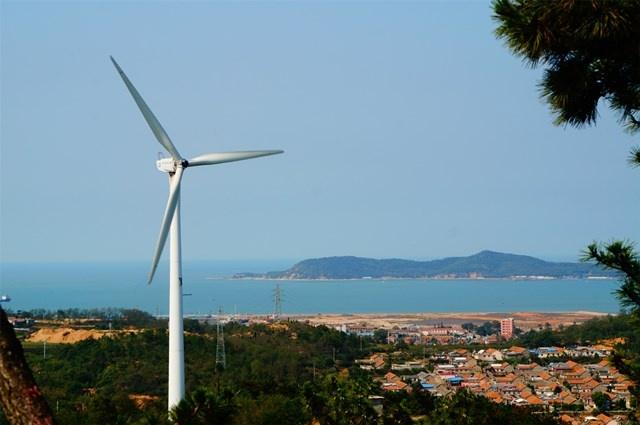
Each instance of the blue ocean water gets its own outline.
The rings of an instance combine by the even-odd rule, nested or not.
[[[183,267],[184,292],[190,295],[184,297],[185,314],[211,313],[222,305],[227,312],[248,313],[269,313],[273,311],[273,294],[276,284],[280,285],[283,296],[283,313],[336,313],[473,312],[543,311],[550,312],[583,310],[614,313],[619,311],[619,304],[612,293],[620,284],[611,280],[424,280],[418,279],[398,280],[296,281],[237,280],[225,278],[236,272],[258,272],[286,269],[292,262],[186,262]],[[156,278],[150,286],[145,283],[148,263],[0,263],[0,295],[8,294],[13,300],[6,306],[12,310],[41,308],[50,309],[114,307],[138,308],[152,313],[167,314],[168,307],[167,265],[161,263]]]

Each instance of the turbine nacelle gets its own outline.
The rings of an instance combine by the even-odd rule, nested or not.
[[[156,160],[156,165],[159,171],[172,174],[175,173],[178,167],[178,161],[177,161],[172,158],[162,158],[157,161]]]

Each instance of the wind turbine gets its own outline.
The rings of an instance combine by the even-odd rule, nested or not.
[[[114,58],[110,57],[112,62],[120,75],[150,128],[158,141],[170,155],[170,158],[162,158],[156,162],[157,168],[169,175],[169,194],[167,204],[164,212],[148,278],[148,285],[152,281],[167,238],[170,232],[169,296],[169,366],[168,389],[168,408],[172,408],[184,398],[185,390],[182,295],[182,274],[180,220],[180,188],[182,176],[185,169],[189,167],[218,164],[249,159],[283,153],[281,150],[246,151],[209,153],[197,156],[188,160],[182,157],[157,119]]]

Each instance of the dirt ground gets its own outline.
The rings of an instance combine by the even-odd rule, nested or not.
[[[89,329],[75,329],[67,327],[58,327],[50,328],[48,327],[39,329],[30,335],[26,340],[28,342],[37,342],[58,343],[74,343],[88,339],[99,339],[106,336],[114,335],[117,333],[123,331],[112,331]]]

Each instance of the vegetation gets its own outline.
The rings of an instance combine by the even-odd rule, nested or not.
[[[616,1],[598,0],[588,1],[560,0],[549,2],[545,0],[493,0],[494,18],[499,23],[495,33],[503,39],[514,54],[521,57],[532,66],[542,65],[546,67],[540,86],[541,95],[547,101],[556,117],[555,123],[576,126],[595,124],[597,117],[597,107],[600,99],[607,101],[612,109],[619,113],[621,121],[629,131],[636,132],[640,130],[640,56],[640,0],[620,0]]]
[[[628,242],[620,241],[616,241],[606,246],[601,247],[596,243],[589,246],[584,256],[584,261],[594,261],[602,265],[607,268],[621,272],[623,279],[623,283],[616,293],[623,307],[629,309],[629,311],[637,317],[640,317],[640,256],[636,253],[632,244]]]
[[[463,329],[474,332],[481,336],[495,335],[500,333],[500,321],[486,321],[481,326],[477,326],[470,322],[468,323],[463,323],[461,326]]]
[[[482,397],[460,394],[444,400],[436,400],[427,393],[383,393],[370,374],[354,366],[354,360],[381,348],[398,349],[391,346],[376,346],[372,338],[361,339],[324,327],[314,327],[295,322],[243,326],[232,323],[225,326],[227,366],[224,370],[215,367],[215,326],[191,323],[192,332],[185,336],[187,396],[172,412],[170,424],[309,424],[316,419],[321,425],[356,424],[383,424],[504,423],[539,424],[556,423],[550,418],[522,409],[495,405]],[[45,359],[41,344],[24,343],[25,353],[36,380],[53,410],[58,424],[167,424],[166,389],[168,335],[165,330],[152,327],[139,332],[70,344],[48,344]],[[486,422],[474,422],[470,414]],[[369,396],[382,397],[375,400]]]
[[[492,425],[496,424],[507,425],[530,425],[537,424],[544,425],[559,424],[557,420],[547,415],[541,414],[533,414],[527,409],[513,407],[502,404],[493,403],[483,396],[477,396],[465,391],[459,391],[453,396],[439,400],[435,409],[428,414],[428,419],[423,423],[431,425]]]
[[[534,330],[521,334],[514,344],[532,348],[536,347],[569,346],[573,345],[595,343],[600,340],[620,337],[628,340],[636,338],[636,330],[633,325],[635,319],[626,313],[614,316],[607,316],[600,318],[595,318],[581,324],[569,326],[555,331],[548,327],[538,330]]]
[[[87,309],[71,308],[69,309],[60,309],[56,310],[36,309],[25,311],[19,310],[15,312],[11,310],[6,310],[9,315],[15,314],[23,318],[37,319],[47,321],[65,321],[77,319],[83,319],[88,320],[88,324],[100,328],[105,328],[120,329],[128,327],[148,328],[153,327],[166,327],[166,320],[159,320],[147,312],[136,309],[114,308],[101,308]]]

